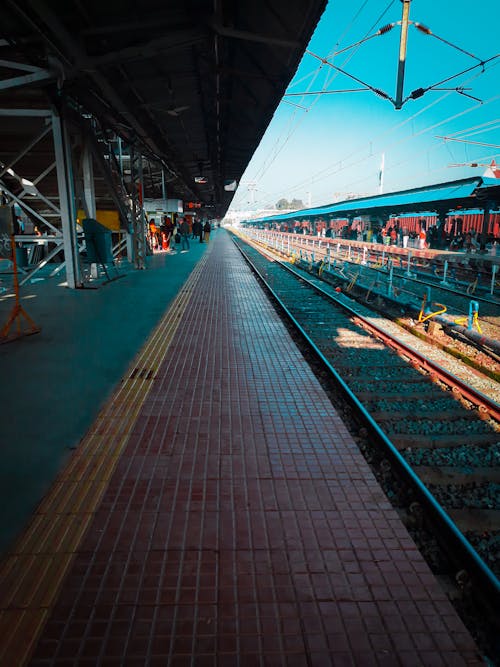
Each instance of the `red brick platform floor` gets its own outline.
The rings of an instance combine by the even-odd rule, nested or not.
[[[152,336],[147,348],[162,354],[138,362],[110,402],[108,421],[96,425],[89,437],[106,435],[107,441],[84,456],[77,451],[65,478],[58,481],[62,493],[76,492],[79,508],[64,512],[83,521],[86,529],[66,548],[65,574],[55,578],[54,593],[26,603],[42,610],[34,632],[39,637],[31,656],[31,665],[226,665],[367,666],[371,665],[440,666],[481,664],[476,647],[379,487],[363,457],[226,232],[220,231],[168,315],[168,325]],[[35,555],[51,558],[63,548],[54,539],[43,547],[29,546]],[[120,402],[126,382],[140,378],[143,384],[137,396]],[[14,593],[6,613],[17,605]],[[128,418],[129,431],[119,431]],[[54,510],[45,509],[49,523]],[[77,472],[85,461],[86,473]]]

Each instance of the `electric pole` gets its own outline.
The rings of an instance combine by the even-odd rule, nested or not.
[[[396,97],[394,104],[396,109],[401,109],[402,107],[404,77],[406,60],[407,42],[409,21],[410,5],[411,0],[402,0],[403,6],[402,12],[399,57]]]

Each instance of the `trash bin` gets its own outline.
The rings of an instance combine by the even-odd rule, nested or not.
[[[84,218],[82,222],[86,246],[87,256],[88,263],[96,263],[105,264],[113,262],[112,245],[112,235],[111,231],[94,219]]]
[[[16,255],[16,262],[18,267],[23,268],[28,265],[28,251],[27,247],[15,245],[15,249]]]

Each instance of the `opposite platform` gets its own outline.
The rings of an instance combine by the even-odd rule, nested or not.
[[[32,665],[353,665],[468,665],[481,663],[475,645],[382,492],[352,438],[227,234],[221,231],[197,266],[34,516],[31,526],[3,567],[0,579],[3,607],[0,625],[1,663],[15,664],[30,657]]]

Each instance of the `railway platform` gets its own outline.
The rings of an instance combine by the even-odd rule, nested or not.
[[[87,425],[88,430],[61,468],[19,538],[8,549],[0,569],[0,665],[66,665],[367,665],[438,666],[483,664],[476,646],[379,486],[348,431],[225,230],[219,230],[206,248],[179,257],[177,283],[157,323],[149,316],[136,355]]]

